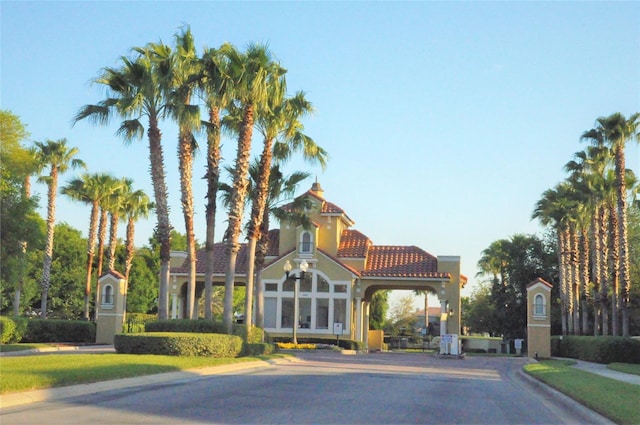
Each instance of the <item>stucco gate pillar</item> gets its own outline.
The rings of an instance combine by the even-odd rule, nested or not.
[[[551,293],[552,285],[539,277],[527,285],[527,341],[528,357],[535,358],[547,358],[551,357],[551,341],[550,337],[551,323],[550,317],[551,301]]]
[[[123,333],[123,328],[125,308],[125,299],[124,295],[125,285],[125,280],[123,275],[111,269],[98,279],[96,310],[96,343],[113,345],[115,333]]]

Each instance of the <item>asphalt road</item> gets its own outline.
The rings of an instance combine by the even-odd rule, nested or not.
[[[468,357],[464,359],[443,358],[412,353],[384,353],[350,356],[328,351],[300,354],[302,361],[273,365],[265,368],[227,372],[206,376],[193,375],[177,381],[108,391],[51,402],[41,402],[1,410],[0,421],[1,425],[58,424],[358,424],[571,424],[602,423],[602,418],[546,392],[541,392],[520,374],[525,358]]]

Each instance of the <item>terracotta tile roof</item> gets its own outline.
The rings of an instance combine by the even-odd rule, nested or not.
[[[369,248],[373,243],[367,236],[356,230],[347,230],[349,229],[343,231],[340,240],[340,245],[337,252],[337,257],[342,258],[365,258]]]
[[[352,219],[348,216],[344,210],[338,206],[332,203],[325,200],[312,190],[311,189],[298,197],[299,198],[309,196],[315,198],[320,201],[321,205],[320,214],[339,215],[343,215],[349,222],[354,223]],[[291,211],[292,209],[293,202],[286,204],[281,207],[286,211]]]
[[[226,248],[225,242],[222,242],[214,244],[214,274],[224,274],[229,257]],[[236,260],[236,273],[241,275],[246,274],[247,266],[247,244],[242,244]],[[196,252],[196,274],[205,274],[206,251],[202,249]],[[171,267],[171,273],[174,274],[188,273],[188,268],[186,258],[185,261],[181,267]]]
[[[445,278],[449,277],[449,273],[442,273],[437,271],[438,266],[436,257],[415,246],[376,246],[374,245],[369,248],[369,254],[367,258],[365,269],[362,273],[362,277],[403,278]]]
[[[280,229],[273,229],[268,232],[269,241],[269,245],[268,250],[266,254],[267,257],[277,257],[279,254],[279,235]]]

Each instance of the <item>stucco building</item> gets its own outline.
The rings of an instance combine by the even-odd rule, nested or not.
[[[375,245],[366,235],[353,228],[355,223],[342,208],[326,200],[322,188],[315,182],[310,190],[300,196],[307,198],[308,206],[305,212],[312,225],[305,227],[284,221],[280,223],[280,228],[269,231],[270,243],[265,266],[256,282],[262,284],[264,299],[264,329],[272,335],[291,335],[295,323],[298,337],[311,336],[334,336],[334,329],[343,328],[342,337],[362,341],[367,345],[369,324],[369,307],[373,294],[378,290],[427,290],[437,295],[440,303],[440,333],[458,334],[460,327],[460,292],[467,280],[460,272],[460,256],[435,256],[416,246]],[[187,282],[186,253],[175,251],[172,255],[170,278],[171,318],[183,317]],[[215,245],[214,284],[224,286],[224,273],[227,257],[224,243]],[[298,305],[298,318],[294,317],[294,280],[286,278],[284,266],[287,261],[292,265],[291,274],[300,275],[300,265],[303,261],[309,266],[304,279],[299,280]],[[246,246],[243,245],[237,257],[235,285],[245,285],[247,264]],[[196,296],[201,297],[204,285],[204,250],[197,254],[197,281]]]

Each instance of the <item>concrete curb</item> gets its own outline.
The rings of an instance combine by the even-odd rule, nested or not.
[[[555,402],[559,403],[563,408],[584,419],[581,423],[582,424],[615,425],[615,423],[598,413],[583,405],[579,402],[558,391],[529,375],[523,370],[519,370],[516,375],[528,384],[532,386],[540,393],[547,398],[551,399]]]

